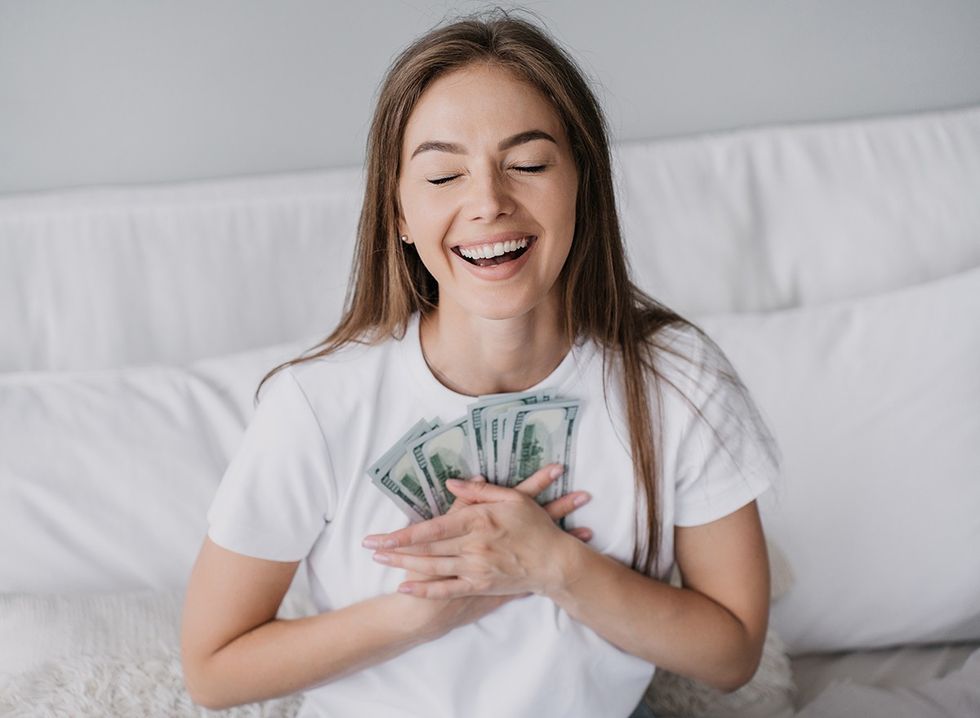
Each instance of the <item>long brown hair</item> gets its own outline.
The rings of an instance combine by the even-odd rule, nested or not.
[[[658,453],[647,380],[665,381],[653,362],[658,350],[681,356],[658,337],[662,328],[683,323],[703,335],[698,327],[636,288],[630,278],[616,210],[606,119],[580,68],[545,30],[498,7],[486,14],[466,15],[447,25],[429,31],[396,56],[383,81],[367,140],[365,192],[357,230],[357,242],[343,316],[334,331],[309,354],[280,364],[265,375],[255,393],[256,402],[263,383],[285,367],[325,356],[350,343],[375,344],[390,337],[403,337],[413,312],[428,313],[438,305],[438,286],[414,250],[397,239],[399,165],[405,125],[423,92],[436,78],[476,62],[488,62],[505,69],[535,87],[549,99],[563,124],[579,175],[574,236],[569,256],[559,276],[563,310],[562,322],[569,343],[583,336],[593,339],[602,350],[605,388],[614,374],[613,363],[620,362],[637,496],[645,497],[645,506],[638,500],[636,522],[644,512],[649,532],[643,548],[638,524],[631,568],[649,574],[659,554],[661,525],[658,508]]]

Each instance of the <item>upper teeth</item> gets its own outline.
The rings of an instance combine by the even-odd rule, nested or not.
[[[459,247],[459,251],[465,257],[473,259],[480,258],[490,258],[503,255],[505,253],[512,252],[527,246],[529,237],[525,237],[518,240],[513,240],[505,242],[490,243],[472,247]]]

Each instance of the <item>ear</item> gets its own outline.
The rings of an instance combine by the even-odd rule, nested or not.
[[[406,227],[405,221],[401,213],[401,209],[396,202],[397,213],[398,211],[397,228],[397,235],[399,239],[407,244],[413,244],[412,238]],[[407,239],[402,240],[403,236]]]

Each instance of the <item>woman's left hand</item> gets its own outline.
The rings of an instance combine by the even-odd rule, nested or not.
[[[549,513],[530,496],[514,489],[484,482],[462,481],[446,481],[446,487],[459,499],[463,499],[470,504],[460,510],[386,534],[367,536],[365,542],[376,541],[381,548],[373,556],[382,563],[440,579],[402,582],[399,591],[421,597],[440,599],[474,595],[547,594],[561,583],[561,553],[575,549],[582,542],[557,526]]]

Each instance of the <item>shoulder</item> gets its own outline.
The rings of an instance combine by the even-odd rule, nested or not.
[[[275,377],[277,385],[289,383],[294,386],[285,391],[300,394],[327,437],[342,429],[344,423],[378,403],[374,399],[384,386],[404,385],[401,375],[404,371],[402,339],[395,337],[385,337],[374,343],[362,342],[350,342],[323,356],[316,356],[312,351],[310,357],[282,369]],[[268,398],[264,394],[259,403],[271,398],[278,386],[268,388]]]
[[[655,357],[655,364],[659,379],[666,380],[670,390],[696,403],[701,403],[720,390],[740,394],[748,393],[735,368],[721,346],[696,324],[685,321],[670,324],[660,328],[652,338],[651,344]]]
[[[356,389],[364,377],[374,376],[387,365],[396,362],[397,339],[388,338],[373,344],[365,342],[350,342],[322,356],[312,355],[287,367],[283,371],[290,374],[295,381],[305,392],[314,395],[328,388],[335,391],[347,388]]]
[[[676,352],[665,351],[658,366],[665,376],[675,382],[672,399],[667,401],[675,415],[676,427],[681,433],[675,437],[691,445],[721,447],[742,467],[748,466],[770,474],[781,464],[781,454],[776,440],[750,390],[722,347],[700,328],[692,324],[678,324],[665,329],[664,338]]]

